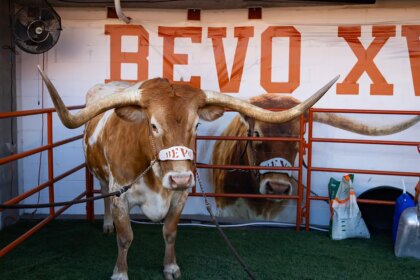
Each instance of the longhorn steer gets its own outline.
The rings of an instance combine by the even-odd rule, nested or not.
[[[298,143],[287,141],[217,141],[213,150],[212,163],[218,165],[245,165],[268,166],[279,166],[288,167],[293,166],[298,152]],[[274,194],[279,195],[297,195],[297,185],[290,172],[285,170],[248,172],[240,171],[227,171],[216,168],[213,172],[213,184],[216,193]],[[250,199],[217,197],[216,202],[222,216],[249,219],[281,220],[286,222],[293,222],[295,217],[288,217],[289,213],[295,213],[296,200],[287,199]],[[238,114],[223,131],[222,136],[244,136],[269,137],[273,136],[280,137],[299,137],[299,120],[295,119],[286,123],[278,124],[265,123],[246,116]],[[337,114],[323,114],[314,114],[314,121],[319,122],[359,134],[376,136],[393,134],[406,129],[420,121],[420,115],[398,124],[381,127],[372,127]],[[301,102],[289,95],[273,94],[265,94],[251,99],[250,103],[262,108],[292,108]],[[291,211],[286,211],[287,207]]]
[[[216,92],[204,91],[184,85],[170,83],[165,79],[158,78],[135,84],[121,83],[112,83],[94,86],[87,94],[87,106],[75,115],[69,113],[48,77],[39,69],[63,124],[70,128],[76,128],[86,123],[84,145],[87,165],[91,171],[100,181],[103,193],[117,190],[124,186],[132,186],[129,190],[120,196],[105,200],[104,232],[112,231],[114,225],[117,233],[118,255],[111,279],[128,279],[127,253],[133,238],[129,217],[130,208],[140,206],[146,216],[155,222],[164,219],[163,234],[165,243],[164,272],[165,279],[174,279],[180,277],[180,270],[177,264],[174,249],[178,221],[188,195],[188,188],[195,185],[192,160],[196,128],[199,117],[210,121],[216,119],[222,115],[226,107],[261,120],[271,122],[286,122],[300,115],[318,100],[338,78],[334,79],[306,101],[290,110],[275,113],[263,110],[246,102]],[[138,177],[158,154],[160,162],[153,166],[153,172],[146,173],[144,177]]]

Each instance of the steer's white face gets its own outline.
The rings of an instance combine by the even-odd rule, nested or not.
[[[160,171],[162,178],[162,184],[165,188],[172,189],[184,189],[194,186],[193,161],[195,146],[195,140],[196,130],[198,123],[198,108],[191,108],[192,104],[188,104],[187,100],[175,97],[174,100],[173,108],[178,108],[177,112],[167,109],[161,107],[149,110],[151,115],[149,123],[152,146],[154,146],[155,152],[158,156],[160,161]]]

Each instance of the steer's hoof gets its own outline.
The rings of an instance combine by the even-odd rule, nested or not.
[[[111,224],[103,224],[103,232],[106,234],[112,234],[114,231],[114,226],[111,222]]]
[[[111,280],[128,280],[128,276],[127,273],[115,273],[111,276]]]
[[[181,275],[180,269],[177,264],[173,264],[169,265],[166,265],[164,268],[164,279],[167,280],[173,280],[179,278]]]

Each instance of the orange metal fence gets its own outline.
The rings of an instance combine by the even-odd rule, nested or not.
[[[30,110],[6,113],[0,113],[0,119],[28,116],[37,115],[47,115],[47,145],[42,146],[37,148],[8,156],[0,159],[0,165],[2,165],[28,156],[47,151],[48,177],[48,181],[41,184],[5,202],[1,204],[11,205],[19,202],[48,187],[49,203],[54,203],[54,183],[57,182],[81,169],[86,167],[85,162],[57,176],[54,173],[54,148],[58,147],[71,142],[81,139],[83,135],[76,136],[56,142],[53,142],[53,113],[55,109],[50,108],[48,109]],[[57,210],[53,207],[50,207],[48,216],[32,228],[5,247],[0,250],[0,258],[6,254],[29,237],[36,232],[53,219],[70,207],[71,206],[65,206]],[[76,200],[86,197],[93,197],[93,182],[92,177],[86,169],[86,190],[73,199]],[[94,214],[93,202],[88,202],[86,207],[88,220],[93,220]],[[85,106],[74,106],[68,108],[71,110],[80,109]]]
[[[313,114],[318,113],[366,114],[406,115],[420,115],[420,111],[405,111],[383,110],[370,110],[336,109],[317,109],[313,108],[309,110],[308,131],[308,147],[307,178],[307,183],[305,209],[304,213],[306,224],[306,229],[308,232],[310,225],[310,209],[312,200],[320,200],[329,201],[328,197],[311,195],[312,172],[328,172],[349,173],[362,174],[385,175],[420,177],[420,172],[407,172],[393,171],[371,170],[361,169],[339,168],[324,167],[318,166],[312,166],[313,152],[313,143],[338,143],[357,144],[380,145],[389,145],[412,146],[417,147],[416,152],[420,147],[420,142],[412,141],[394,141],[372,140],[341,139],[335,138],[313,138]],[[374,204],[391,205],[395,205],[394,201],[375,200],[367,199],[357,199],[358,203]]]
[[[263,169],[284,170],[298,171],[298,194],[293,196],[281,195],[248,194],[226,193],[205,193],[208,197],[263,198],[295,199],[298,206],[304,204],[304,209],[297,207],[296,212],[296,230],[299,230],[304,217],[306,222],[306,229],[309,230],[311,200],[328,200],[328,197],[319,197],[311,196],[311,173],[315,171],[323,172],[358,173],[369,174],[411,176],[420,177],[420,172],[406,172],[371,170],[365,170],[319,167],[312,167],[312,146],[314,142],[337,143],[369,144],[388,145],[420,146],[420,142],[368,140],[317,138],[313,138],[313,114],[317,112],[378,114],[420,115],[420,111],[399,111],[353,110],[311,109],[309,113],[308,126],[308,142],[304,139],[305,131],[305,119],[301,115],[300,122],[300,132],[298,137],[232,137],[210,136],[197,136],[197,141],[216,140],[223,140],[230,141],[234,140],[251,141],[255,140],[262,141],[293,141],[299,143],[298,167],[268,167],[252,166],[196,164],[196,168],[211,169],[232,169],[255,170]],[[53,162],[53,148],[81,139],[82,135],[75,136],[58,142],[53,142],[53,136],[52,115],[56,109],[50,108],[48,109],[34,110],[6,113],[0,113],[0,119],[41,114],[47,114],[47,132],[48,138],[47,145],[6,157],[0,159],[0,165],[4,164],[44,151],[48,151],[48,181],[41,184],[22,194],[3,203],[8,205],[15,204],[48,187],[49,191],[49,202],[54,202],[54,183],[75,172],[86,167],[85,162],[57,176],[54,175]],[[49,216],[7,246],[0,250],[0,257],[6,254],[71,206],[66,206],[56,210],[51,206]],[[75,200],[85,197],[93,197],[94,193],[100,193],[100,191],[93,188],[93,178],[86,168],[86,190],[75,198]],[[306,201],[305,197],[302,179],[303,165],[303,158],[306,148],[308,153]],[[93,221],[94,217],[94,205],[92,201],[86,204],[86,212],[87,220]],[[395,202],[378,200],[357,200],[361,203],[386,204],[391,205]],[[194,187],[189,196],[196,197],[203,196]],[[83,108],[83,106],[68,107],[72,110]]]

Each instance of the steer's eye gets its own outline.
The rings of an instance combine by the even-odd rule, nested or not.
[[[155,124],[151,124],[152,129],[154,133],[158,133],[158,129],[156,125]]]
[[[256,137],[260,137],[260,133],[258,131],[254,131],[254,136]]]

